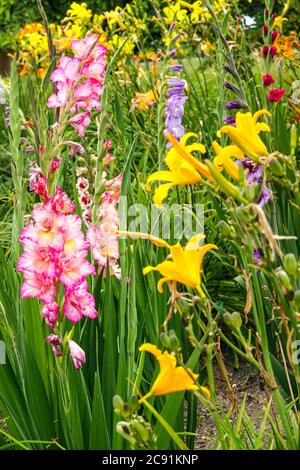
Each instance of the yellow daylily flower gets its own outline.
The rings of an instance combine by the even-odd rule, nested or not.
[[[262,156],[267,156],[269,153],[265,145],[260,138],[259,135],[260,131],[270,132],[270,128],[265,122],[257,122],[258,118],[262,115],[272,116],[267,110],[259,110],[252,116],[251,112],[244,113],[238,112],[236,116],[236,126],[226,125],[221,128],[220,131],[228,135],[232,142],[247,156],[256,161]]]
[[[281,30],[282,30],[282,26],[284,21],[288,21],[288,19],[282,16],[277,16],[274,20],[273,24],[273,28],[277,27]]]
[[[243,152],[235,145],[226,146],[222,148],[215,140],[212,144],[212,146],[215,152],[216,156],[214,159],[214,164],[220,171],[224,168],[227,172],[233,179],[238,180],[239,178],[239,168],[231,159],[231,157],[235,157],[241,160],[244,156]]]
[[[197,160],[192,154],[193,151],[200,151],[201,153],[205,153],[205,147],[200,143],[194,143],[187,146],[187,142],[191,136],[197,137],[197,135],[193,133],[187,133],[181,139],[180,143],[172,136],[169,133],[167,136],[173,146],[167,153],[166,158],[166,163],[169,169],[164,171],[158,171],[149,176],[146,183],[146,190],[151,191],[150,183],[154,181],[165,181],[168,183],[161,184],[155,191],[153,200],[156,205],[160,206],[171,188],[177,185],[195,184],[203,181],[199,171],[201,170],[205,176],[209,175],[209,171],[206,166]]]
[[[167,282],[174,281],[196,289],[203,299],[205,295],[201,287],[201,275],[203,271],[203,258],[208,251],[214,249],[219,249],[215,244],[207,244],[199,247],[199,241],[205,237],[201,234],[191,238],[184,249],[179,243],[169,247],[172,261],[168,259],[155,266],[148,266],[143,269],[143,274],[145,275],[152,271],[158,271],[163,277],[158,281],[157,288],[161,294],[163,291],[163,284]]]
[[[200,390],[206,393],[209,399],[210,397],[210,391],[205,387],[196,385],[195,382],[198,378],[198,374],[194,374],[191,369],[186,369],[181,366],[176,367],[176,358],[167,352],[163,352],[154,345],[150,343],[146,343],[139,347],[139,350],[149,352],[154,355],[158,362],[160,367],[160,372],[155,380],[149,393],[143,397],[141,402],[151,396],[157,396],[182,391]]]

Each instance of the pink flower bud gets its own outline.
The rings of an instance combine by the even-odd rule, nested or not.
[[[275,40],[279,34],[279,32],[275,30],[272,32],[271,38],[271,42],[274,43]]]
[[[53,159],[51,163],[50,170],[51,173],[55,172],[59,167],[60,165],[60,160],[58,159]]]
[[[263,47],[262,52],[264,57],[266,57],[268,55],[269,51],[269,46],[265,44]]]
[[[275,56],[277,52],[277,48],[274,46],[273,46],[270,48],[269,55],[271,58],[275,58],[273,57]]]
[[[268,35],[268,27],[269,26],[265,25],[263,27],[263,35],[266,36]]]
[[[86,362],[86,359],[85,352],[81,349],[77,343],[71,340],[68,340],[69,350],[70,348],[70,354],[73,362],[74,368],[79,371]]]
[[[57,320],[59,312],[59,307],[57,303],[56,302],[52,302],[52,303],[47,304],[43,307],[42,312],[46,322],[47,323],[49,327],[53,329]]]

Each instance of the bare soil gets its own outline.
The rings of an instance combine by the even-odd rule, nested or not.
[[[238,409],[245,395],[247,396],[246,403],[246,411],[255,428],[259,430],[264,414],[264,409],[268,402],[270,397],[270,393],[258,371],[254,369],[251,365],[245,362],[240,362],[238,370],[233,367],[233,357],[228,353],[224,358],[227,371],[232,390],[230,390],[222,373],[217,363],[214,367],[215,385],[217,398],[220,405],[225,413],[234,405],[235,411],[232,415],[232,421],[236,415],[237,417]],[[195,448],[199,450],[206,450],[213,449],[216,441],[217,433],[213,417],[201,404],[198,411],[199,413],[199,423],[197,429],[197,435]]]

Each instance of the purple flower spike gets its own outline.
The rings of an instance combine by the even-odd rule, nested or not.
[[[167,80],[169,87],[167,92],[168,98],[166,104],[165,115],[166,119],[165,123],[166,127],[166,131],[170,133],[178,140],[180,140],[184,134],[184,129],[182,125],[182,120],[184,113],[184,105],[187,100],[187,96],[184,95],[184,90],[186,85],[186,81],[180,78],[172,77]]]

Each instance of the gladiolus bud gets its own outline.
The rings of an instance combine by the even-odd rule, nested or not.
[[[266,36],[268,35],[268,27],[269,26],[265,25],[263,27],[263,35]]]
[[[86,359],[85,352],[81,349],[77,343],[71,340],[68,340],[69,350],[70,348],[70,354],[73,362],[74,368],[79,371],[86,362]]]
[[[284,257],[283,264],[285,270],[288,274],[293,276],[294,275],[297,273],[297,261],[295,256],[293,253],[289,253]]]
[[[274,43],[274,42],[277,37],[279,33],[278,31],[274,30],[272,33],[271,38],[271,42]]]
[[[266,57],[269,53],[269,46],[265,44],[263,47],[262,52],[264,57]]]
[[[50,170],[51,173],[55,172],[59,167],[60,165],[60,160],[58,159],[53,159],[51,163]]]
[[[273,57],[275,56],[277,52],[277,48],[274,46],[273,46],[270,48],[269,55],[271,58],[275,58]]]

